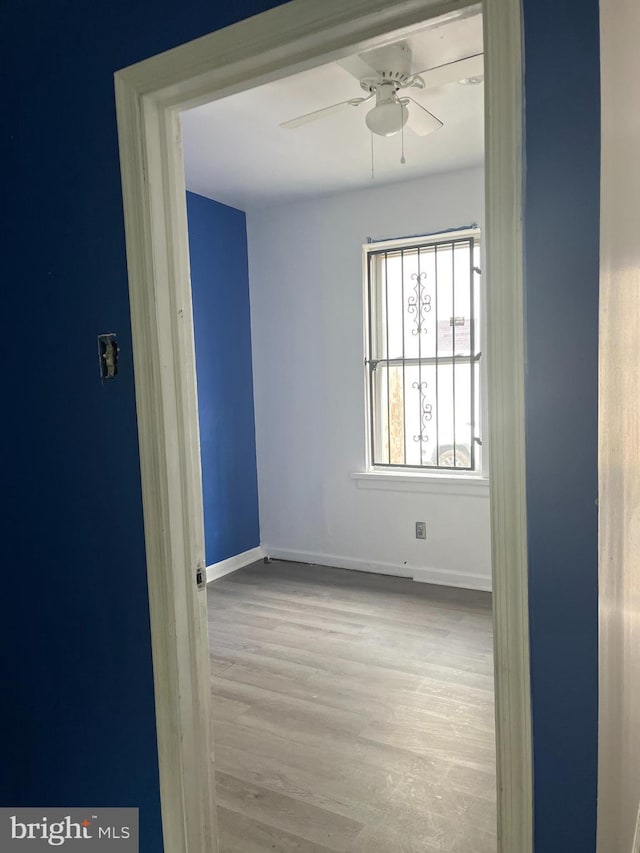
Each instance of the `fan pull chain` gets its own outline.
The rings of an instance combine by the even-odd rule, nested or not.
[[[370,133],[371,139],[371,181],[375,180],[374,165],[374,143],[373,132]]]
[[[400,163],[405,164],[406,162],[404,148],[404,121],[401,125],[401,156]],[[401,115],[401,121],[402,121],[403,115],[402,111],[404,106],[400,103]]]

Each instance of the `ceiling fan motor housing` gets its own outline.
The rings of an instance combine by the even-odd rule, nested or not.
[[[376,72],[378,78],[368,78],[361,80],[361,86],[366,91],[371,92],[381,83],[393,84],[395,90],[404,86],[411,77],[411,49],[404,43],[396,43],[369,52],[363,56]]]

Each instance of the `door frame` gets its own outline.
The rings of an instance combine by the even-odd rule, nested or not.
[[[174,853],[215,853],[217,845],[207,630],[206,584],[197,581],[205,570],[203,515],[193,326],[180,111],[401,37],[417,23],[470,6],[465,0],[296,0],[116,72],[115,87],[126,238],[147,563],[164,847]],[[524,433],[524,344],[522,217],[522,118],[523,102],[522,29],[520,0],[484,0],[485,94],[486,274],[487,278],[489,431],[495,672],[498,831],[499,853],[532,853],[532,755],[530,705]]]

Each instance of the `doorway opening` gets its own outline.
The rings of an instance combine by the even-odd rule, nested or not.
[[[443,3],[425,1],[419,4],[393,3],[375,16],[346,3],[316,14],[304,3],[292,3],[234,27],[119,73],[116,78],[128,245],[147,543],[165,843],[177,850],[210,850],[215,844],[214,799],[207,745],[209,710],[204,576],[205,560],[195,375],[184,178],[181,155],[179,113],[185,109],[324,65],[329,61],[365,54],[408,38],[417,25],[451,10]],[[491,504],[496,669],[499,849],[530,849],[530,758],[526,640],[526,555],[522,450],[522,318],[520,285],[519,212],[519,21],[515,3],[513,9],[485,9],[485,72],[488,84],[486,253],[492,284],[489,311],[495,310],[496,334],[488,337],[487,382],[489,403]],[[369,499],[374,491],[398,493],[398,482],[413,500],[409,469],[385,484],[373,458],[354,459],[349,484]],[[454,310],[448,339],[461,347],[467,321]],[[457,453],[454,448],[449,489],[462,489]],[[362,235],[374,239],[413,236],[406,228]],[[293,359],[312,350],[312,323]],[[308,441],[304,447],[311,462],[319,455],[319,442]],[[405,396],[400,407],[405,421],[412,405]],[[467,355],[467,369],[475,371],[475,350]],[[296,559],[296,554],[280,554],[270,545],[270,555]],[[417,398],[421,407],[424,390],[418,382]],[[432,460],[420,454],[418,468]],[[435,338],[441,340],[436,313]],[[184,772],[175,774],[176,757]],[[425,432],[419,445],[433,438]],[[363,425],[367,411],[361,398]],[[434,227],[420,236],[433,237]],[[393,433],[388,413],[387,434]],[[387,383],[387,409],[391,400]]]
[[[474,6],[408,31],[401,41],[307,70],[182,113],[203,482],[220,850],[236,849],[244,832],[257,847],[319,844],[331,850],[466,848],[496,853],[494,711],[488,458],[481,453],[486,432],[484,340],[486,325],[482,264],[484,232],[483,34],[481,9]],[[398,81],[379,96],[392,110],[388,137],[371,132],[375,87]]]

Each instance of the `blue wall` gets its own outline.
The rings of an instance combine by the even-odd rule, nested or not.
[[[529,541],[531,668],[533,713],[536,850],[540,853],[588,853],[595,848],[597,745],[597,371],[600,130],[598,1],[536,0],[525,3],[526,175],[525,235],[527,491]]]
[[[258,546],[260,542],[254,420],[246,218],[243,212],[195,194],[187,192],[187,204],[195,339],[207,566]]]
[[[0,794],[3,804],[140,805],[143,853],[161,850],[159,801],[147,595],[123,227],[112,75],[115,70],[277,4],[268,0],[237,0],[232,4],[159,0],[57,0],[10,0],[0,5],[0,75],[16,85],[5,91],[0,139],[4,199],[12,203],[0,229],[2,269],[3,462],[2,523],[2,668]],[[531,626],[537,853],[594,853],[597,667],[595,468],[598,167],[598,17],[596,0],[524,0],[526,48],[526,192],[527,403]],[[117,331],[123,352],[118,381],[102,386],[97,377],[96,334]]]

